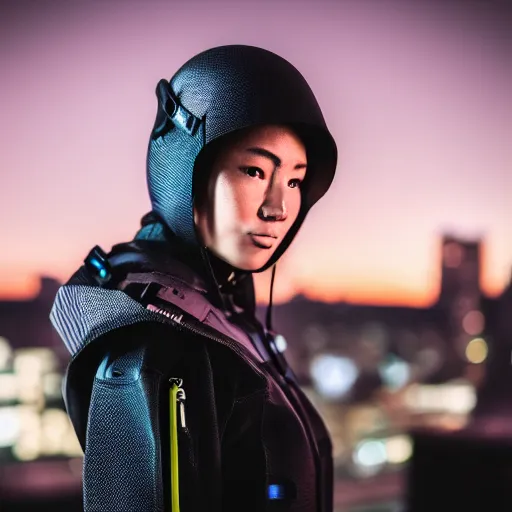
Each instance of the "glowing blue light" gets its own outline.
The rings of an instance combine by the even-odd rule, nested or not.
[[[98,269],[100,278],[104,279],[107,277],[108,273],[102,262],[95,258],[90,258],[89,263],[93,266],[97,269]]]
[[[91,264],[95,267],[100,270],[104,267],[103,266],[96,258],[91,258],[90,261]]]
[[[285,497],[284,487],[282,485],[276,484],[272,484],[268,486],[268,498],[271,500],[275,500],[284,499]]]
[[[385,443],[381,440],[375,439],[365,439],[358,443],[353,453],[352,458],[355,464],[357,472],[360,476],[370,477],[379,473],[386,464],[387,460],[387,452]]]
[[[340,398],[349,392],[359,375],[359,370],[353,361],[346,357],[328,354],[321,354],[313,359],[311,366],[311,373],[317,390],[325,397],[329,399],[335,399]]]
[[[411,376],[410,365],[398,357],[394,356],[389,358],[379,365],[379,372],[382,379],[388,388],[394,389],[398,389],[406,385]]]
[[[384,442],[381,440],[368,439],[357,444],[353,457],[355,462],[363,466],[380,466],[386,462],[387,458],[386,448]]]

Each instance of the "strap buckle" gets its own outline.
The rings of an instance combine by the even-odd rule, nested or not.
[[[196,117],[180,104],[178,99],[175,96],[167,80],[163,79],[159,81],[157,88],[157,95],[162,109],[170,120],[177,126],[192,136],[195,134],[198,128],[201,123],[200,119]]]

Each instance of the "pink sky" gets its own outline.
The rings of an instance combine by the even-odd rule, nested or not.
[[[154,89],[159,78],[169,78],[184,61],[206,48],[223,44],[249,44],[264,47],[287,58],[302,72],[314,90],[340,150],[338,174],[328,195],[314,208],[278,270],[277,297],[283,299],[301,291],[318,298],[423,305],[434,299],[438,285],[438,248],[440,235],[446,231],[466,237],[484,236],[483,288],[496,295],[508,281],[512,264],[512,203],[510,77],[490,13],[467,2],[447,2],[442,11],[425,2],[345,1],[280,2],[70,2],[45,8],[45,2],[17,2],[18,11],[0,13],[0,39],[2,74],[0,85],[1,134],[0,238],[5,243],[0,255],[0,296],[21,297],[34,293],[39,273],[67,279],[95,243],[108,250],[114,243],[130,239],[149,206],[145,180],[146,147],[156,108]],[[265,289],[265,277],[259,280],[260,291]]]

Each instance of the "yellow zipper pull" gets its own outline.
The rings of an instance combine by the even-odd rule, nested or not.
[[[177,404],[180,403],[180,423],[182,428],[185,428],[185,413],[184,408],[185,392],[182,387],[183,380],[178,378],[170,378],[169,381],[171,385],[169,396],[170,401],[169,405],[170,419],[169,417],[170,431],[170,455],[171,477],[171,508],[172,512],[179,512],[179,472],[178,449],[178,435],[177,418],[178,414],[177,409]]]

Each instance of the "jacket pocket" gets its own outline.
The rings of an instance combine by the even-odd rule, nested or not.
[[[158,376],[148,378],[141,373],[145,350],[143,346],[115,357],[108,353],[100,363],[93,383],[87,428],[83,478],[84,512],[152,512],[164,510],[161,476],[161,465],[159,445],[160,431],[158,417]]]

